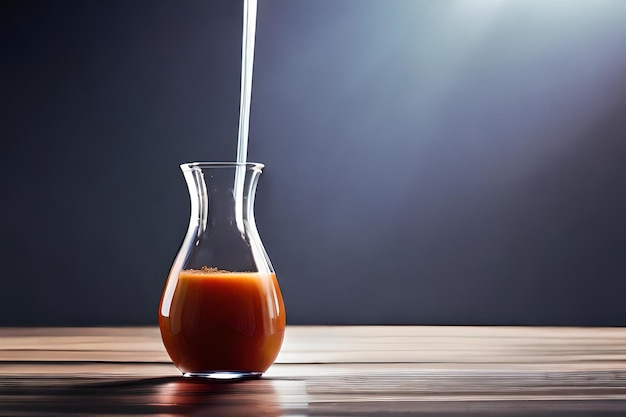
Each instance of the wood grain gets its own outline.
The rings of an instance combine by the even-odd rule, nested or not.
[[[435,415],[439,416],[478,415],[546,416],[551,415],[626,415],[626,329],[616,328],[435,327],[394,326],[289,326],[282,352],[263,379],[238,383],[210,383],[182,378],[169,360],[162,346],[157,328],[0,328],[0,416],[69,415],[128,415],[165,416],[188,415],[260,415],[264,416],[297,415]]]

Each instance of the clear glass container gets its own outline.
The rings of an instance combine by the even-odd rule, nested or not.
[[[159,307],[159,324],[164,345],[171,359],[184,375],[220,379],[248,378],[261,376],[275,360],[282,344],[286,322],[283,299],[272,265],[259,236],[254,217],[254,201],[257,183],[264,165],[255,163],[195,162],[181,165],[191,198],[191,214],[188,230],[170,271]]]

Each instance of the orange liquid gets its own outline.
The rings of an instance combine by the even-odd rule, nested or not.
[[[179,275],[173,292],[165,291],[160,305],[159,324],[164,345],[174,364],[183,372],[217,372],[221,371],[264,372],[274,362],[282,344],[286,322],[284,304],[275,274],[233,272],[222,273],[191,270],[182,270]]]

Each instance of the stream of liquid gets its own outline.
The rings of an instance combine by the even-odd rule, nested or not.
[[[250,109],[255,42],[257,6],[257,0],[244,0],[243,13],[242,52],[242,56],[240,108],[238,133],[237,154],[237,161],[238,165],[236,169],[234,186],[235,204],[235,217],[238,229],[244,234],[243,223],[243,193],[246,168],[250,117]]]
[[[257,0],[244,0],[243,21],[242,46],[242,57],[240,111],[238,135],[237,158],[237,163],[246,163],[247,159],[248,138],[249,132],[250,106],[252,86],[252,81],[255,41],[257,6]]]

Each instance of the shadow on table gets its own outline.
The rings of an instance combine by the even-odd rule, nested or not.
[[[10,380],[0,380],[0,416],[11,415],[26,416],[67,415],[74,416],[91,415],[194,416],[257,416],[270,417],[286,415],[293,415],[289,410],[290,405],[279,392],[287,381],[277,385],[274,381],[264,379],[239,382],[212,382],[179,377],[164,377],[158,378],[100,382],[92,380],[77,383],[75,379],[38,379],[17,378]]]

